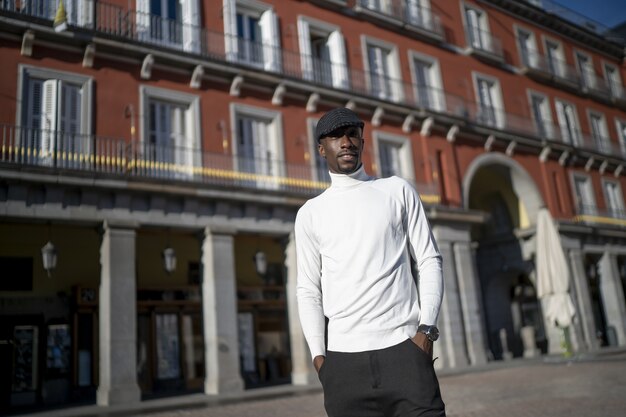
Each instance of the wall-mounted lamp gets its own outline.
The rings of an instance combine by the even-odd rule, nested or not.
[[[255,265],[255,269],[258,275],[262,277],[264,277],[267,272],[267,261],[266,254],[262,251],[258,250],[254,255],[253,258]]]
[[[47,273],[48,277],[51,277],[53,272],[57,265],[57,252],[55,247],[50,240],[41,248],[43,266]]]
[[[169,275],[175,271],[177,262],[175,250],[169,246],[163,250],[162,254],[163,264],[165,270]]]

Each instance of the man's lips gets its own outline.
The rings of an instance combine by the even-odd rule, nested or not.
[[[339,154],[338,157],[340,159],[348,161],[351,161],[357,158],[357,155],[353,153],[342,153],[344,154]]]

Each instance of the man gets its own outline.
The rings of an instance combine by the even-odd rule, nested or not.
[[[305,203],[298,213],[295,226],[298,271],[297,294],[300,319],[324,392],[325,409],[329,417],[385,417],[446,416],[433,366],[432,347],[439,334],[435,326],[443,293],[441,258],[418,195],[411,185],[398,177],[375,179],[366,174],[361,162],[364,124],[354,112],[346,108],[337,108],[326,113],[318,122],[315,133],[320,155],[327,161],[332,183],[326,191]],[[411,269],[412,262],[416,263],[419,274],[419,298]],[[325,317],[329,319],[325,338]]]

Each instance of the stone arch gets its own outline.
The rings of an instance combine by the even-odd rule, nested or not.
[[[476,244],[476,262],[483,300],[485,325],[490,353],[494,359],[506,359],[513,356],[522,356],[531,351],[536,352],[538,347],[543,351],[544,332],[540,318],[541,314],[539,304],[535,297],[532,261],[522,249],[524,242],[514,230],[533,228],[536,224],[538,211],[544,205],[544,201],[534,180],[518,161],[499,153],[487,153],[479,156],[470,164],[463,179],[463,203],[465,208],[489,213],[486,223],[472,226],[471,238]],[[539,338],[529,344],[523,336],[529,330]]]
[[[491,168],[505,175],[510,182],[511,186],[511,190],[515,195],[520,204],[522,220],[520,222],[522,227],[535,225],[537,217],[538,211],[544,204],[543,199],[535,183],[532,178],[524,168],[515,160],[505,155],[498,153],[487,153],[479,156],[471,163],[466,172],[463,179],[462,189],[463,193],[463,206],[469,210],[470,204],[471,188],[477,176],[481,170]]]

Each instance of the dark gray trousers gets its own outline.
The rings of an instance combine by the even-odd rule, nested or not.
[[[445,416],[445,406],[441,397],[438,380],[430,356],[408,339],[404,342],[386,349],[354,353],[328,352],[319,374],[324,389],[324,406],[329,417],[418,417]]]

